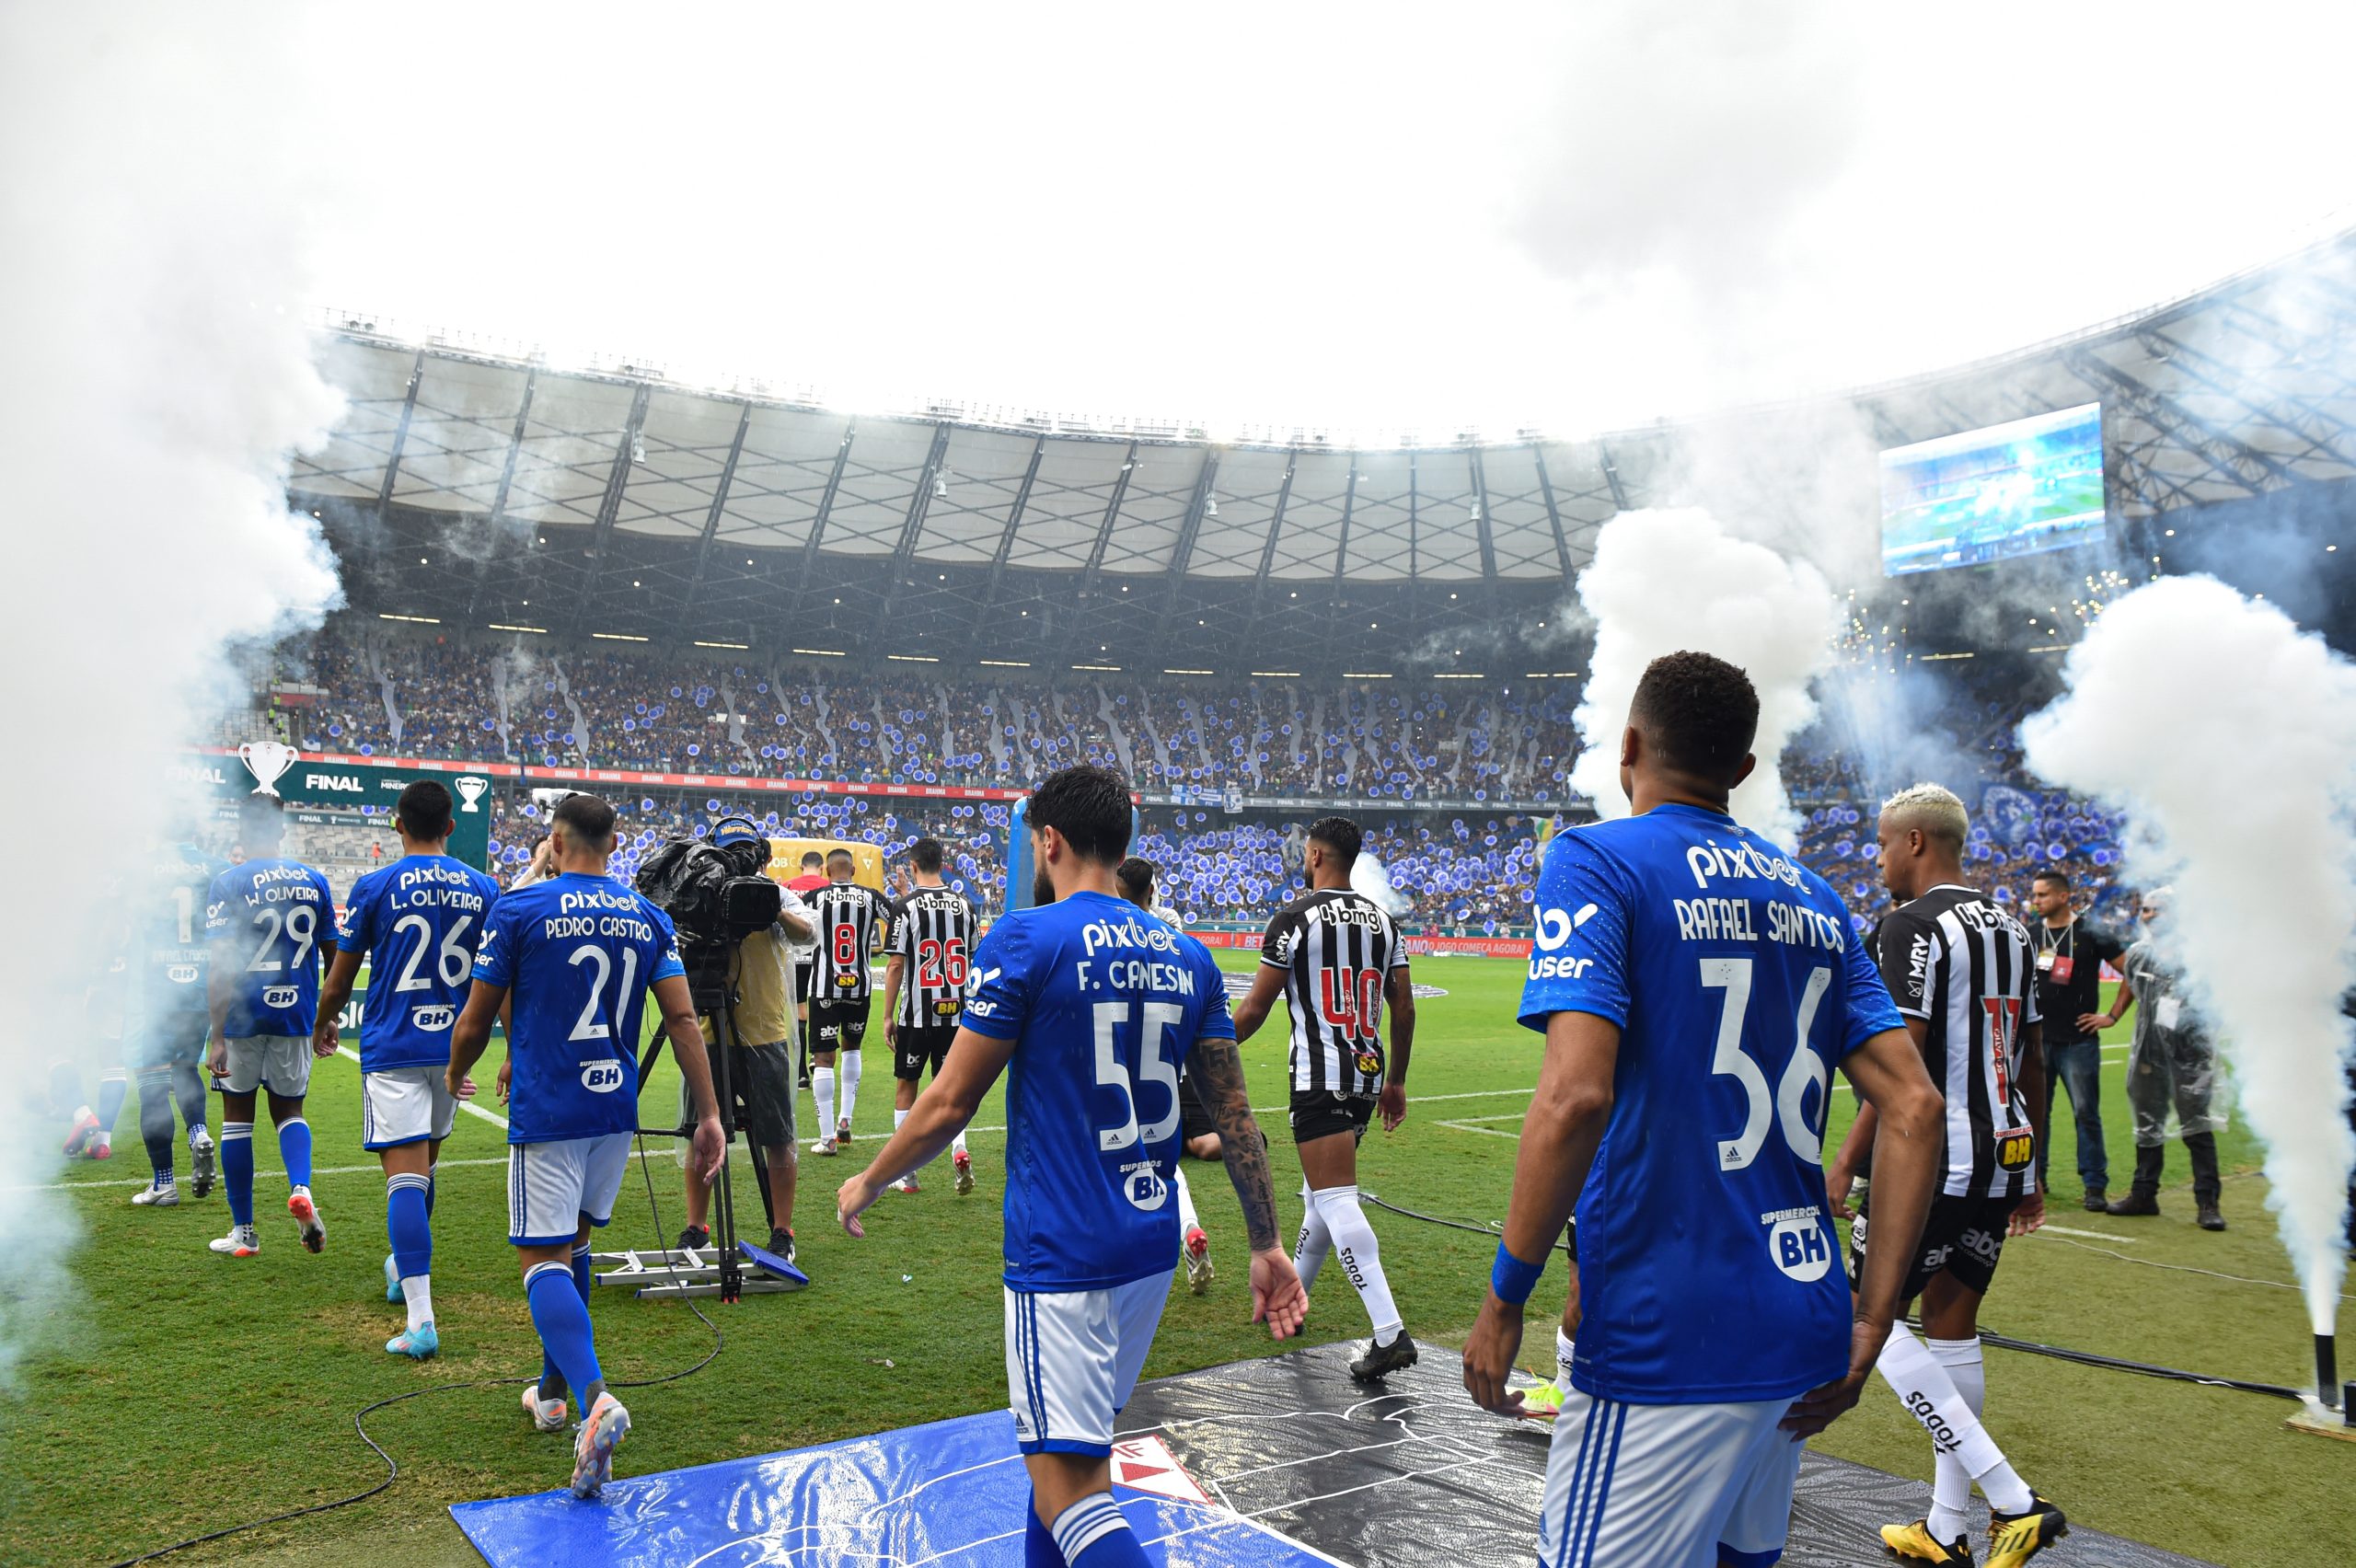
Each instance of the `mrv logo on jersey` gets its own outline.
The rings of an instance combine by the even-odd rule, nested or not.
[[[620,1090],[623,1082],[623,1068],[618,1059],[606,1058],[588,1063],[582,1069],[581,1079],[583,1087],[593,1093],[606,1094]]]

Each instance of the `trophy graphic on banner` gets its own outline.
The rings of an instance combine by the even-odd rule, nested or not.
[[[257,782],[254,793],[278,797],[275,781],[288,771],[299,758],[300,753],[294,748],[277,741],[242,743],[237,748],[237,755]]]
[[[460,776],[454,780],[454,787],[462,802],[459,810],[468,813],[479,812],[478,802],[490,787],[490,781],[486,778],[475,776]]]

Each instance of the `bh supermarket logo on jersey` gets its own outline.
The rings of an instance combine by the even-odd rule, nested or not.
[[[601,1094],[612,1093],[622,1087],[623,1072],[619,1060],[607,1058],[587,1063],[582,1070],[581,1080],[584,1088],[591,1092]]]

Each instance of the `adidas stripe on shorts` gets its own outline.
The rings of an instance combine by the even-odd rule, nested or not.
[[[231,1038],[225,1042],[225,1069],[217,1081],[225,1091],[246,1096],[264,1088],[283,1099],[296,1099],[306,1096],[314,1058],[310,1035]]]
[[[419,1141],[447,1139],[453,1129],[457,1101],[447,1088],[445,1069],[437,1066],[413,1066],[363,1072],[364,1147],[375,1151]]]
[[[575,1241],[583,1216],[597,1228],[607,1224],[626,1170],[634,1136],[627,1131],[575,1139],[511,1145],[508,1178],[509,1239],[515,1246],[545,1246]]]
[[[1048,1294],[1005,1291],[1006,1357],[1011,1406],[1021,1451],[1109,1456],[1116,1416],[1135,1388],[1172,1286],[1174,1269],[1105,1289]]]
[[[1791,1400],[1740,1403],[1644,1405],[1573,1392],[1565,1398],[1553,1435],[1541,1511],[1540,1568],[1614,1568],[1638,1562],[1669,1568],[1766,1568],[1779,1560],[1785,1541],[1802,1446],[1778,1427]]]

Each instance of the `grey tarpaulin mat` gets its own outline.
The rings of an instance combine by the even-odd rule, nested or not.
[[[1373,1392],[1350,1382],[1345,1365],[1352,1347],[1329,1345],[1265,1359],[1235,1363],[1140,1385],[1119,1420],[1123,1435],[1155,1433],[1211,1497],[1352,1568],[1437,1568],[1442,1564],[1525,1568],[1535,1561],[1538,1514],[1549,1428],[1536,1422],[1510,1423],[1477,1409],[1461,1389],[1455,1354],[1429,1346],[1420,1364]],[[1864,1568],[1888,1563],[1877,1534],[1878,1525],[1919,1517],[1928,1506],[1928,1485],[1811,1452],[1805,1457],[1784,1563],[1798,1568]],[[2199,1561],[2075,1527],[2067,1539],[2040,1557],[2040,1568],[2199,1568]]]

